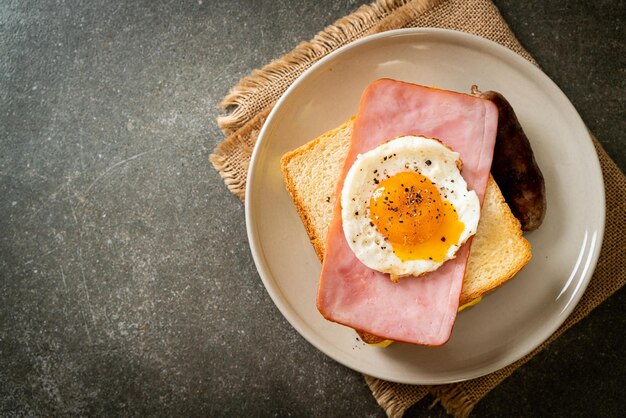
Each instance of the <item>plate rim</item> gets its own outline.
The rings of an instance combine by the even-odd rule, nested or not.
[[[476,35],[451,29],[431,28],[403,28],[369,35],[347,44],[330,53],[316,62],[295,79],[275,104],[262,127],[252,152],[245,191],[245,213],[247,238],[256,268],[270,297],[283,316],[302,337],[322,353],[346,367],[364,374],[393,382],[409,384],[444,384],[460,382],[487,375],[510,365],[529,354],[552,336],[571,314],[581,299],[592,277],[596,267],[604,237],[606,218],[605,189],[604,181],[598,156],[593,145],[593,140],[584,122],[571,102],[554,81],[536,66],[512,50],[498,43]],[[596,229],[597,237],[588,257],[589,267],[582,278],[582,282],[573,297],[562,311],[556,317],[551,327],[547,328],[536,340],[526,345],[526,349],[513,358],[504,358],[491,363],[477,372],[453,379],[437,379],[409,380],[372,372],[348,363],[344,359],[334,355],[314,338],[315,332],[310,334],[305,320],[289,306],[285,298],[281,299],[282,290],[274,283],[264,258],[262,244],[255,239],[256,231],[253,210],[251,206],[253,193],[252,186],[255,182],[255,169],[262,145],[267,142],[266,135],[274,119],[289,96],[307,78],[323,66],[351,49],[381,39],[401,35],[438,35],[456,40],[467,41],[478,44],[493,52],[505,55],[516,67],[521,66],[548,82],[568,105],[580,129],[588,140],[587,144],[594,150],[593,157],[589,159],[593,173],[598,176],[603,187],[599,189],[602,199],[598,209],[601,215]]]

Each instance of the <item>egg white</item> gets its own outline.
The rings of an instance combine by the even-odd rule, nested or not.
[[[470,237],[475,234],[480,216],[480,205],[476,192],[467,190],[467,184],[458,167],[459,155],[437,140],[420,136],[404,136],[389,141],[357,157],[345,178],[341,196],[343,230],[348,244],[358,259],[369,268],[385,273],[390,273],[392,277],[417,276],[437,269],[446,261],[453,258],[460,247]],[[451,244],[442,262],[425,259],[403,261],[394,254],[392,245],[386,242],[383,235],[370,222],[369,204],[372,193],[378,186],[374,179],[379,181],[405,171],[416,171],[431,180],[437,187],[443,200],[448,201],[456,210],[459,221],[465,225],[458,242]]]

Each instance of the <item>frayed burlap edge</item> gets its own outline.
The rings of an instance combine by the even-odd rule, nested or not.
[[[475,405],[470,398],[465,392],[461,386],[456,386],[444,387],[434,386],[429,388],[429,392],[436,397],[435,401],[430,405],[431,408],[440,402],[446,411],[456,417],[461,418],[465,418],[469,416]]]
[[[217,146],[209,157],[211,163],[223,179],[229,190],[243,201],[245,198],[245,194],[248,166],[253,149],[260,131],[273,106],[273,102],[242,127]]]
[[[428,393],[428,389],[424,386],[416,386],[389,382],[366,375],[364,375],[365,380],[378,403],[385,411],[389,418],[401,418],[407,409],[425,397]],[[400,392],[404,396],[397,396]]]
[[[218,126],[228,135],[244,126],[250,115],[260,112],[269,105],[273,94],[272,87],[277,82],[284,84],[285,80],[290,84],[310,66],[324,56],[344,45],[367,34],[387,16],[406,4],[410,0],[379,0],[371,4],[362,6],[353,13],[340,19],[317,34],[312,40],[300,43],[294,50],[258,70],[253,71],[251,75],[242,79],[229,93],[218,106],[229,109],[229,114],[218,117]],[[443,0],[418,0],[410,5],[412,10],[427,10]],[[257,100],[249,100],[250,96],[255,96]],[[376,31],[386,30],[384,26]]]

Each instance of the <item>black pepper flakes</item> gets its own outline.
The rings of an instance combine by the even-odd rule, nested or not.
[[[442,236],[441,239],[442,242],[446,242],[446,240],[445,236]]]
[[[431,160],[426,160],[425,163],[428,167],[429,166],[432,164]]]

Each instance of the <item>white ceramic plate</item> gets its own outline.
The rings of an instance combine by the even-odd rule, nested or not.
[[[455,31],[431,29],[412,29],[387,32],[365,38],[340,49],[319,62],[300,77],[281,98],[267,120],[253,154],[246,195],[246,216],[249,241],[257,268],[269,294],[286,319],[313,345],[337,361],[357,371],[391,381],[415,384],[441,384],[478,377],[513,363],[542,343],[560,326],[582,296],[597,261],[604,230],[604,189],[599,163],[588,132],[576,111],[563,93],[546,75],[513,52],[493,42]],[[316,309],[315,300],[320,264],[282,181],[279,164],[282,155],[340,124],[356,112],[361,93],[369,82],[386,77],[468,93],[471,84],[478,84],[481,89],[500,91],[511,102],[531,142],[537,161],[545,176],[548,205],[545,221],[539,230],[526,235],[532,245],[533,258],[517,277],[484,298],[479,305],[460,314],[449,342],[441,348],[394,344],[385,349],[363,345],[351,329],[324,320]]]

